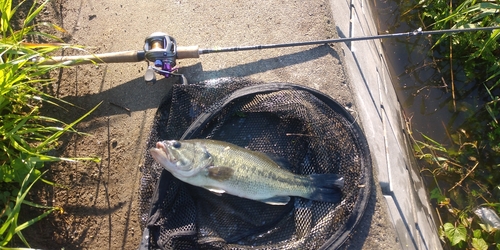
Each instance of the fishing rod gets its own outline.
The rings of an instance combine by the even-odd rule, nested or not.
[[[183,76],[177,73],[176,63],[176,59],[197,58],[203,54],[257,50],[277,48],[292,47],[333,43],[383,39],[390,38],[442,34],[482,31],[491,31],[496,29],[500,29],[500,25],[491,27],[482,27],[455,29],[449,29],[429,31],[423,31],[422,28],[409,32],[347,38],[340,38],[299,42],[272,44],[245,46],[200,49],[198,45],[192,46],[178,46],[174,38],[162,32],[155,32],[146,38],[143,51],[126,51],[97,54],[78,56],[58,56],[47,58],[39,58],[34,61],[46,65],[60,63],[67,65],[76,65],[94,63],[117,63],[147,61],[149,66],[145,74],[145,81],[155,83],[157,73],[165,77],[176,76]],[[149,65],[151,62],[153,66]]]
[[[225,52],[252,50],[276,48],[289,47],[311,45],[334,43],[345,42],[368,40],[372,40],[389,38],[402,37],[407,37],[421,35],[441,34],[450,33],[469,32],[474,31],[489,30],[500,29],[500,26],[496,27],[484,27],[472,28],[456,29],[452,29],[429,31],[422,31],[422,27],[416,30],[411,32],[400,33],[396,33],[380,35],[346,38],[341,38],[321,40],[302,42],[286,43],[276,44],[258,45],[252,46],[232,47],[212,49],[200,49],[198,54],[203,54]]]

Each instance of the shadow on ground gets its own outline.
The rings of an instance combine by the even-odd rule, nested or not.
[[[170,90],[172,84],[180,82],[177,77],[172,78],[160,79],[160,75],[158,82],[153,85],[147,85],[142,78],[137,78],[96,94],[68,96],[62,99],[83,108],[79,113],[84,114],[84,111],[89,109],[102,101],[102,105],[91,117],[98,117],[122,114],[127,114],[148,109],[157,108],[164,95]],[[327,45],[321,45],[307,50],[239,65],[215,71],[203,71],[202,63],[198,63],[193,65],[181,68],[178,73],[184,74],[190,83],[228,77],[250,77],[253,75],[311,61],[329,54],[335,58],[339,58],[338,53]]]

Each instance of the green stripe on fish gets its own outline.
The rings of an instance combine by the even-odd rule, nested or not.
[[[339,202],[342,197],[341,189],[344,184],[343,178],[335,174],[329,174],[297,175],[287,171],[265,154],[240,147],[226,142],[204,139],[157,142],[156,148],[150,150],[152,157],[175,177],[182,181],[198,187],[202,187],[216,193],[225,193],[274,205],[284,205],[290,200],[290,196],[296,196],[318,201],[331,202]]]

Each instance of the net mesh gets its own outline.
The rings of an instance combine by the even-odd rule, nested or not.
[[[189,185],[178,180],[154,161],[147,150],[145,154],[140,191],[141,225],[149,230],[144,240],[151,249],[217,249],[221,248],[238,249],[308,249],[337,245],[343,241],[362,215],[367,200],[371,178],[371,165],[365,141],[361,131],[350,115],[335,102],[322,96],[303,88],[284,88],[230,97],[234,93],[253,86],[264,90],[266,85],[271,90],[276,86],[242,79],[224,79],[189,85],[176,85],[161,103],[154,121],[147,147],[152,148],[160,140],[204,138],[225,141],[256,151],[264,152],[285,158],[291,163],[289,171],[302,175],[332,173],[343,175],[345,182],[342,201],[336,204],[321,202],[295,197],[285,206],[274,206],[230,195],[216,195],[207,190]],[[197,125],[189,133],[185,133],[193,123]],[[202,123],[199,118],[209,115]]]

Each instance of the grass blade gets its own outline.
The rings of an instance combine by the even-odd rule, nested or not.
[[[78,119],[67,126],[65,126],[63,130],[55,133],[44,141],[44,142],[37,146],[38,149],[45,147],[47,144],[51,143],[58,138],[64,133],[68,131],[74,127],[72,126],[74,126],[89,115],[99,107],[102,103],[102,101],[98,104],[88,112]]]
[[[49,1],[50,0],[45,0],[42,4],[38,5],[40,6],[34,10],[33,10],[36,5],[36,0],[33,4],[32,8],[29,13],[27,17],[25,18],[24,23],[24,27],[28,27],[28,26],[43,9],[45,6]]]

